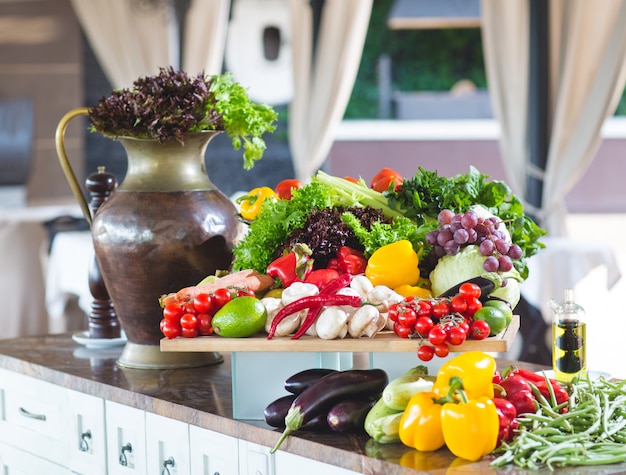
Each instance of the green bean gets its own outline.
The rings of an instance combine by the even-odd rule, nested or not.
[[[579,465],[600,465],[626,462],[626,385],[626,381],[611,382],[602,378],[592,381],[588,378],[581,378],[570,384],[570,398],[566,412],[562,413],[563,406],[556,406],[553,398],[537,397],[540,409],[534,414],[525,414],[519,417],[520,429],[514,440],[503,444],[494,452],[498,457],[491,462],[494,467],[499,467],[509,464],[513,464],[521,468],[533,470],[547,466],[551,471],[556,467]]]

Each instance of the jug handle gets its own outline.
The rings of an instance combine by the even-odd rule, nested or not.
[[[57,126],[55,137],[55,142],[57,154],[66,178],[74,195],[80,207],[85,218],[91,228],[92,222],[92,216],[91,211],[73,170],[66,153],[64,138],[66,128],[71,120],[76,117],[89,114],[89,108],[83,107],[71,110],[62,117]]]

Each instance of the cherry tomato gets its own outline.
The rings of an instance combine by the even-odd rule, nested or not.
[[[427,337],[430,331],[434,327],[434,323],[430,317],[426,316],[422,316],[417,318],[415,325],[415,329],[422,337]]]
[[[467,307],[466,311],[462,314],[467,318],[472,318],[475,313],[481,308],[482,308],[482,302],[477,298],[471,298],[467,300]]]
[[[205,313],[197,315],[197,323],[198,333],[201,335],[209,335],[213,333],[212,323],[212,319],[211,315]]]
[[[417,353],[418,358],[422,361],[428,361],[432,360],[433,356],[434,356],[435,352],[433,347],[429,345],[423,345],[418,348]]]
[[[466,340],[467,335],[465,331],[459,326],[453,326],[448,330],[447,340],[450,344],[455,346],[460,345]]]
[[[297,179],[285,179],[277,184],[274,190],[277,195],[280,199],[290,200],[292,197],[292,192],[294,189],[298,189],[303,186],[303,182]]]
[[[181,328],[179,324],[163,318],[160,323],[160,329],[163,334],[166,338],[171,339],[176,338],[181,335]]]
[[[186,313],[181,317],[180,322],[180,326],[184,329],[195,329],[197,324],[197,317],[193,314],[190,313]]]
[[[204,294],[199,294],[194,297],[193,302],[194,309],[198,314],[207,313],[211,312],[212,304],[212,300],[210,295],[203,293]]]
[[[431,344],[435,345],[440,345],[445,342],[447,337],[447,333],[443,327],[439,325],[434,325],[432,329],[428,332],[428,339]]]
[[[433,308],[433,316],[438,319],[445,316],[450,314],[450,306],[448,302],[442,300],[438,302],[437,302]]]
[[[399,313],[400,311],[400,305],[394,303],[389,306],[388,313],[388,317],[391,321],[396,322],[397,322]]]
[[[473,298],[479,299],[481,295],[481,288],[476,284],[469,282],[464,282],[459,288],[458,294],[466,300],[469,300]]]
[[[462,329],[465,332],[466,336],[470,334],[470,322],[465,318],[460,322],[458,323],[458,327]]]
[[[198,334],[198,330],[196,327],[192,328],[186,328],[182,327],[181,332],[182,337],[187,338],[193,338],[197,336]]]
[[[178,324],[179,321],[184,312],[182,307],[176,303],[168,303],[163,309],[163,318],[171,322]]]
[[[489,325],[486,321],[482,320],[474,320],[470,326],[471,330],[471,337],[477,340],[481,340],[488,337],[491,331]]]
[[[398,336],[402,338],[408,338],[412,332],[411,328],[400,324],[399,322],[395,322],[393,328],[394,333]]]
[[[424,316],[429,317],[431,317],[433,313],[433,304],[431,301],[427,300],[421,300],[417,303],[418,307],[417,312],[418,317]]]
[[[403,177],[397,172],[389,168],[382,168],[372,179],[370,184],[370,188],[374,189],[375,191],[382,192],[388,191],[392,182],[394,183],[394,191],[398,191],[401,189],[403,181]]]
[[[448,356],[450,351],[448,346],[444,343],[439,345],[434,345],[434,351],[435,355],[442,358]]]
[[[216,310],[221,308],[232,299],[232,294],[230,290],[225,288],[220,288],[215,291],[211,297],[212,303],[216,309]]]
[[[454,313],[458,313],[463,314],[467,309],[468,304],[464,297],[460,296],[461,295],[456,295],[451,299],[450,304],[450,310]]]
[[[402,311],[398,312],[397,323],[410,328],[416,324],[417,318],[416,312],[413,308],[409,307],[403,307]]]

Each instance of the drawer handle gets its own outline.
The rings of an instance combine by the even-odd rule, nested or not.
[[[123,446],[122,446],[120,450],[121,450],[119,460],[119,464],[122,466],[126,466],[128,465],[128,461],[126,453],[132,453],[132,447],[131,443],[128,443]]]
[[[91,440],[92,435],[89,429],[81,434],[81,440],[79,450],[82,452],[88,452],[89,450],[89,440]]]
[[[46,421],[46,415],[44,414],[38,414],[32,413],[22,407],[19,407],[19,412],[22,416],[33,419],[42,421]]]
[[[170,456],[168,459],[163,462],[163,469],[161,475],[171,475],[171,473],[169,469],[170,466],[175,468],[175,462],[174,458]]]

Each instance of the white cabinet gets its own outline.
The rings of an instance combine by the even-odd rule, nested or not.
[[[306,458],[285,452],[279,451],[275,453],[275,475],[290,475],[294,474],[303,475],[317,475],[321,474],[328,475],[359,475],[360,472],[356,472]]]
[[[71,390],[67,390],[67,397],[71,423],[69,427],[70,432],[67,438],[69,442],[69,468],[77,473],[93,475],[107,475],[106,450],[106,436],[104,410],[104,401],[100,398]]]
[[[190,449],[190,463],[191,473],[195,475],[239,475],[238,439],[225,435],[206,429],[191,425],[189,427]]]
[[[270,448],[250,442],[239,440],[239,463],[240,475],[275,475],[274,460],[274,455],[269,452]]]
[[[105,401],[107,452],[107,458],[108,474],[114,475],[147,474],[146,463],[145,411],[109,401]]]
[[[4,475],[75,475],[70,470],[59,465],[27,452],[6,444],[0,442],[0,473]]]
[[[19,374],[6,371],[0,371],[0,395],[3,410],[0,419],[0,441],[44,459],[52,461],[63,466],[67,466],[69,459],[69,448],[65,442],[64,426],[68,425],[66,409],[66,391],[60,387]]]
[[[191,475],[189,463],[190,459],[189,452],[189,425],[182,422],[151,413],[146,413],[146,439],[147,473],[167,475]]]

